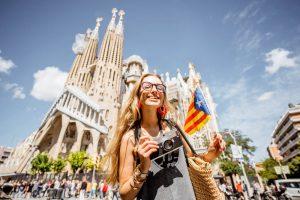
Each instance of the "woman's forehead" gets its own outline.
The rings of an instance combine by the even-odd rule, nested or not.
[[[144,78],[142,82],[148,82],[152,83],[161,84],[162,82],[158,77],[154,76],[148,76]]]

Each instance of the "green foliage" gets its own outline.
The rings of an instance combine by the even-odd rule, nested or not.
[[[64,169],[66,165],[66,162],[60,155],[57,159],[52,162],[52,169],[54,173],[58,173],[62,172],[63,168]]]
[[[85,161],[88,157],[85,151],[77,151],[79,152],[74,152],[69,154],[68,158],[68,162],[69,162],[71,167],[74,174],[76,173],[78,169],[82,169],[84,167],[84,163]]]
[[[85,160],[84,165],[84,169],[88,170],[92,170],[94,167],[95,163],[91,157],[89,157]]]
[[[222,170],[225,174],[227,176],[234,174],[241,174],[241,170],[237,162],[236,162],[229,160],[223,160],[221,163],[221,168]]]
[[[49,172],[51,168],[52,164],[52,163],[47,154],[45,153],[39,153],[31,162],[31,171],[34,173],[42,173]]]
[[[270,158],[269,158],[265,160],[264,160],[262,164],[264,169],[260,172],[259,173],[261,176],[265,181],[274,180],[278,178],[278,177],[275,171],[274,167],[279,165],[274,159]]]
[[[235,131],[231,131],[232,135],[236,138],[237,145],[243,146],[242,147],[243,151],[245,151],[252,156],[256,149],[256,147],[251,145],[251,144],[253,141],[249,138],[242,134],[241,133],[240,131],[234,130]],[[224,153],[225,153],[226,156],[232,157],[232,155],[230,145],[235,143],[232,137],[228,134],[223,134],[223,138],[226,143],[226,147],[227,147]],[[246,158],[245,156],[244,158],[247,163],[248,159],[247,156]],[[229,130],[225,130],[226,133]]]
[[[235,143],[233,139],[228,133],[226,134],[229,130],[224,130],[225,134],[223,134],[223,138],[226,143],[226,149],[224,152],[224,156],[222,160],[221,158],[221,168],[225,174],[226,175],[236,174],[240,174],[243,172],[242,171],[238,163],[238,161],[233,161],[230,145]],[[237,144],[238,145],[242,146],[243,151],[245,151],[252,156],[256,149],[256,147],[251,145],[253,141],[249,138],[244,135],[242,135],[240,131],[235,130],[230,133],[235,137]],[[244,160],[246,164],[245,168],[247,175],[254,176],[255,174],[254,170],[247,164],[249,160],[248,156],[244,156]]]
[[[296,156],[296,157],[291,160],[291,161],[287,163],[291,172],[291,175],[294,177],[300,177],[300,156]]]

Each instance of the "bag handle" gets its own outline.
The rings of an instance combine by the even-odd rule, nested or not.
[[[180,134],[184,139],[185,141],[188,145],[194,155],[195,155],[197,154],[193,147],[187,138],[184,132],[174,121],[166,119],[162,119],[168,123],[168,125],[173,126],[178,130]]]

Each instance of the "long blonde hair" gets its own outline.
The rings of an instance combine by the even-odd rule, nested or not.
[[[142,75],[139,81],[137,81],[133,89],[130,94],[129,98],[127,102],[121,110],[121,115],[119,115],[116,131],[113,138],[110,142],[107,153],[103,161],[107,165],[108,163],[108,174],[107,181],[113,185],[118,183],[119,175],[119,163],[120,151],[121,141],[124,134],[134,127],[134,124],[142,119],[141,111],[138,105],[140,96],[140,90],[141,84],[144,78],[150,76],[154,76],[159,78],[163,82],[160,76],[156,74],[147,73]],[[164,92],[164,98],[163,105],[170,110],[172,110],[170,105],[167,99],[166,92]]]

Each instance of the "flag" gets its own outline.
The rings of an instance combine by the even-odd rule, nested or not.
[[[200,89],[198,88],[197,87],[194,93],[193,98],[189,107],[187,116],[185,122],[184,129],[187,134],[192,135],[196,132],[198,131],[209,121],[210,117],[210,113],[206,103],[203,95]]]

